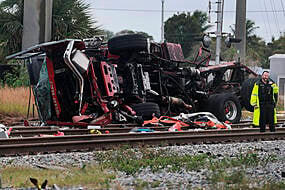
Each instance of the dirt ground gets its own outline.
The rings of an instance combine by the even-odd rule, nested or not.
[[[24,119],[23,117],[13,115],[9,114],[6,114],[0,113],[0,123],[6,126],[20,125],[23,125]]]

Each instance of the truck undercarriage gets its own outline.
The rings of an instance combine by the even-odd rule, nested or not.
[[[174,116],[184,113],[190,113],[202,111],[210,111],[221,121],[239,122],[241,115],[241,109],[244,103],[241,92],[242,84],[247,78],[256,77],[255,73],[241,63],[230,62],[218,65],[209,66],[210,53],[200,61],[196,59],[192,62],[185,60],[180,45],[172,43],[159,43],[151,42],[146,38],[138,34],[115,36],[106,43],[99,37],[83,40],[75,40],[71,39],[41,44],[7,57],[9,59],[14,58],[27,59],[30,79],[41,120],[46,123],[54,121],[71,122],[86,122],[103,125],[110,123],[127,122],[135,122],[140,123],[155,116],[163,115]],[[207,50],[202,46],[200,50]]]

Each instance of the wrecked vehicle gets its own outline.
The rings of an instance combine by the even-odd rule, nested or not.
[[[154,102],[158,104],[162,115],[166,115],[175,116],[182,112],[184,113],[204,111],[211,111],[219,120],[223,121],[227,120],[232,123],[236,123],[240,121],[242,108],[247,101],[241,101],[247,99],[240,93],[241,91],[243,82],[249,78],[258,76],[253,71],[246,66],[238,62],[230,62],[217,65],[209,65],[211,52],[203,46],[199,50],[197,56],[193,62],[185,60],[183,54],[180,44],[168,43],[160,43],[148,42],[146,38],[138,35],[125,35],[114,37],[108,41],[108,46],[109,52],[121,56],[113,62],[122,67],[124,78],[132,79],[122,84],[129,85],[128,90],[136,86],[135,81],[144,81],[137,77],[132,77],[136,71],[128,68],[142,67],[145,74],[149,80],[150,87],[146,91],[146,102]],[[197,58],[202,51],[205,51],[205,56],[199,59]],[[137,87],[141,86],[138,82]]]
[[[104,43],[102,37],[95,37],[91,39],[81,40],[69,39],[41,44],[37,45],[26,50],[7,57],[7,59],[15,58],[26,59],[32,87],[40,119],[46,124],[55,124],[55,122],[88,122],[100,125],[105,125],[109,123],[130,122],[142,123],[145,119],[151,119],[153,115],[165,115],[174,116],[183,113],[191,113],[199,111],[210,111],[221,121],[227,120],[233,123],[239,122],[241,115],[241,96],[240,92],[243,81],[251,75],[257,76],[254,72],[240,63],[228,63],[212,66],[207,65],[210,55],[200,62],[196,61],[192,62],[185,60],[180,45],[172,43],[154,43],[140,34],[117,36]],[[206,50],[203,46],[201,50]]]

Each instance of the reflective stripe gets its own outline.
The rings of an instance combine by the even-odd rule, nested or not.
[[[274,94],[278,93],[279,89],[277,85],[275,84],[272,85],[273,89],[273,93],[276,93]]]

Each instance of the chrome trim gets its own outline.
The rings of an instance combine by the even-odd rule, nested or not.
[[[68,43],[68,44],[65,52],[63,57],[65,62],[74,73],[77,78],[78,78],[79,82],[80,93],[79,96],[79,115],[81,115],[82,100],[83,96],[84,81],[83,77],[72,62],[71,60],[71,56],[75,40],[73,40]]]

